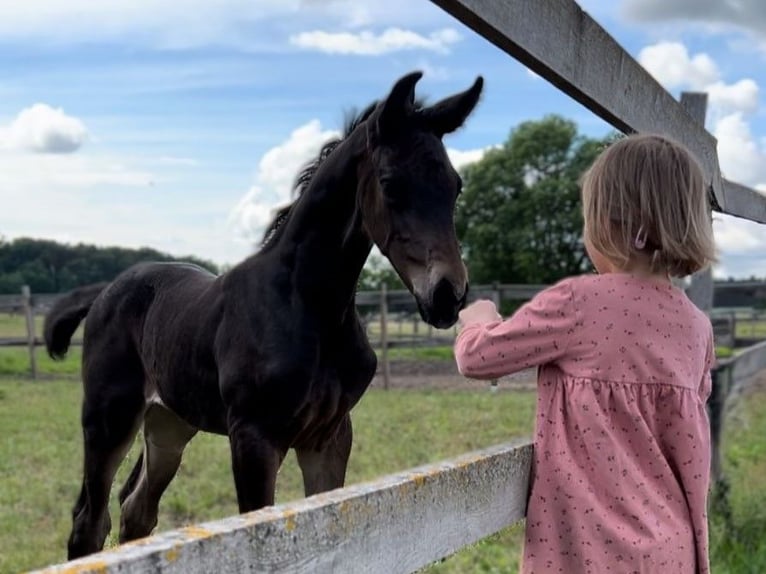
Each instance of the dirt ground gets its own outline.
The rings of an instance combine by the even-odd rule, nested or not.
[[[471,380],[466,378],[459,374],[453,361],[436,360],[434,361],[390,361],[390,388],[403,389],[409,388],[458,389],[471,390],[490,386],[490,382]],[[536,372],[533,368],[501,379],[497,383],[498,390],[533,390],[536,385]],[[372,383],[372,388],[383,388],[383,376],[380,367]]]

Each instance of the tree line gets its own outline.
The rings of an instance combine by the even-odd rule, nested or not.
[[[550,284],[564,277],[588,271],[590,265],[582,240],[582,220],[579,179],[602,149],[616,137],[613,133],[602,139],[587,137],[579,133],[575,123],[556,115],[549,115],[539,120],[524,122],[513,128],[503,144],[489,151],[478,161],[462,169],[463,191],[457,201],[455,224],[473,284],[486,284],[494,282]],[[71,247],[47,240],[18,239],[11,242],[0,242],[0,293],[18,293],[22,285],[28,284],[33,292],[63,292],[80,285],[112,279],[121,271],[139,261],[175,261],[174,257],[149,248],[133,249],[78,244]],[[387,261],[372,257],[360,277],[360,289],[378,289],[384,283],[391,289],[402,289],[402,283]],[[216,272],[220,271],[214,263],[194,257],[181,258]]]
[[[86,244],[68,245],[49,240],[22,238],[11,241],[5,241],[0,238],[0,294],[18,294],[23,285],[28,285],[33,293],[54,293],[65,292],[79,286],[113,279],[122,271],[136,263],[144,261],[185,261],[194,263],[215,273],[219,271],[215,264],[193,256],[178,258],[150,248],[131,249],[119,247],[100,247]]]

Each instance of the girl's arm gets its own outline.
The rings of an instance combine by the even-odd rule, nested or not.
[[[534,366],[556,361],[565,353],[577,322],[572,290],[571,280],[564,280],[540,293],[518,310],[515,314],[505,321],[499,319],[486,321],[471,322],[466,325],[456,339],[454,352],[460,373],[468,377],[478,379],[495,379]]]

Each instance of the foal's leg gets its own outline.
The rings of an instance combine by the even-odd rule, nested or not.
[[[247,420],[237,419],[230,416],[229,425],[229,435],[232,458],[232,466],[240,513],[247,512],[274,504],[277,472],[286,454],[286,448],[279,446],[277,442],[266,435],[257,424]]]
[[[197,431],[164,406],[152,403],[147,410],[144,417],[144,450],[139,461],[126,486],[126,495],[121,505],[120,543],[150,535],[157,523],[160,498],[175,475],[180,465],[184,448],[193,437]],[[131,478],[135,484],[130,487]]]
[[[309,496],[344,486],[346,469],[352,445],[352,428],[350,415],[346,414],[341,421],[335,436],[320,450],[304,448],[295,448],[297,459],[303,475],[305,496]]]
[[[68,558],[73,559],[101,550],[111,527],[108,511],[109,494],[116,471],[132,443],[139,426],[144,406],[141,380],[131,381],[112,379],[116,384],[107,385],[91,378],[86,384],[82,415],[84,443],[84,476],[81,491],[73,511],[73,525],[68,544]]]

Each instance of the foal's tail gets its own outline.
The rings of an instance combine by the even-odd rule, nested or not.
[[[44,323],[44,340],[49,355],[54,359],[62,359],[67,353],[72,336],[81,322],[86,316],[94,301],[109,283],[103,282],[82,287],[74,290],[59,298],[47,314]]]

